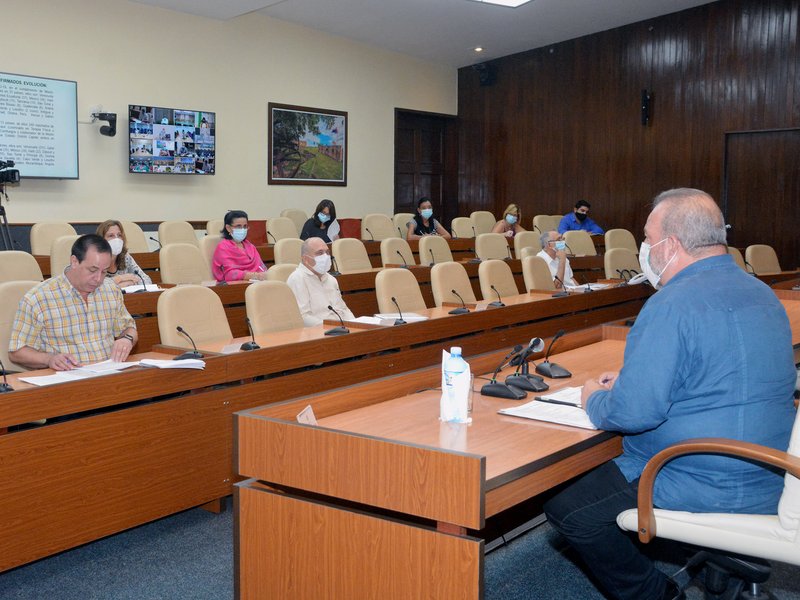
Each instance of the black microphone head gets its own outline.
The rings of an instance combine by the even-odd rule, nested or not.
[[[455,294],[453,295],[458,295],[458,294],[455,289],[451,289],[451,293]]]
[[[329,310],[334,311],[333,307],[329,304],[327,307]]]
[[[180,326],[176,326],[176,330],[181,333],[184,333],[184,331],[182,327]]]
[[[391,300],[393,303],[397,303],[397,301],[395,297],[393,296],[392,295]]]
[[[513,352],[511,353],[516,353],[520,352],[523,348],[523,346],[519,344],[518,344],[513,348]]]

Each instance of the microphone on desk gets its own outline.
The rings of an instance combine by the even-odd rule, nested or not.
[[[555,293],[550,297],[556,298],[561,297],[565,297],[570,296],[566,289],[566,286],[563,280],[561,280],[557,275],[553,275],[554,279],[560,283],[562,287],[562,290]]]
[[[558,331],[552,339],[545,356],[545,360],[537,365],[535,371],[540,375],[550,378],[567,378],[572,376],[572,373],[559,365],[558,364],[549,362],[549,356],[553,346],[556,341],[566,333],[563,329]]]
[[[398,231],[400,238],[403,238],[403,234],[401,229],[398,225],[398,227],[396,227]]]
[[[533,375],[529,373],[529,364],[527,359],[533,352],[541,352],[544,348],[544,342],[540,337],[535,337],[530,340],[529,344],[525,350],[509,363],[517,368],[514,374],[506,378],[505,383],[524,390],[539,392],[549,390],[549,385],[544,382],[543,378],[537,375]]]
[[[537,231],[541,234],[542,232],[540,228],[534,224],[533,227],[533,229]]]
[[[743,261],[746,267],[749,267],[750,271],[748,272],[752,275],[756,275],[755,270],[751,264],[747,261],[744,258]]]
[[[476,230],[474,226],[471,227],[471,228],[473,232],[473,238],[476,238],[477,236]]]
[[[335,257],[331,254],[331,259],[333,267],[333,270],[328,273],[333,276],[337,276],[341,275],[340,271],[338,269]]]
[[[146,284],[143,275],[138,269],[134,269],[133,271],[136,276],[141,280],[142,288],[141,290],[137,290],[134,292],[127,292],[123,287],[122,291],[125,293],[136,293],[145,292],[146,290]]]
[[[157,243],[159,247],[157,251],[163,248],[163,246],[159,239],[156,238],[150,235],[148,239]]]
[[[505,305],[502,301],[501,297],[498,291],[495,286],[491,283],[490,287],[493,292],[497,295],[497,300],[489,303],[488,306],[491,307],[504,307]]]
[[[572,250],[566,242],[565,241],[565,245],[568,250],[570,255],[575,256],[574,252]]]
[[[173,360],[198,359],[202,359],[203,355],[198,351],[195,343],[190,335],[181,326],[177,326],[176,330],[187,338],[188,338],[191,343],[193,347],[193,351],[188,351],[184,353],[173,358]]]
[[[500,370],[505,366],[508,359],[522,351],[522,345],[516,345],[512,351],[507,355],[503,359],[495,370],[489,383],[483,385],[481,389],[481,395],[509,399],[520,400],[526,397],[527,393],[522,389],[506,383],[498,383],[496,378]]]
[[[0,369],[2,372],[3,381],[0,385],[0,393],[4,393],[13,391],[13,387],[8,384],[6,370],[1,360],[0,362]]]
[[[429,248],[429,252],[431,257],[431,261],[430,266],[434,266],[436,264],[434,254],[432,248]]]
[[[403,318],[401,310],[399,304],[394,296],[390,298],[392,302],[396,307],[398,311],[399,318],[395,320],[394,324],[395,326],[399,325],[406,324],[406,322]]]
[[[253,330],[250,319],[246,315],[245,320],[249,330],[251,337],[251,341],[245,342],[240,346],[240,350],[245,351],[249,351],[257,349],[260,349],[260,346],[256,343]]]
[[[617,274],[618,274],[625,284],[626,283],[627,283],[629,277],[625,277],[625,272],[630,272],[626,269],[616,269]]]
[[[329,336],[335,336],[347,334],[349,333],[349,328],[345,327],[341,316],[330,304],[326,307],[337,316],[340,321],[341,325],[333,328],[333,329],[326,331],[324,335]]]
[[[507,246],[507,257],[503,260],[509,261],[513,259],[511,252],[510,246]]]
[[[271,237],[273,241],[273,245],[277,243],[277,241],[274,235],[269,231],[267,231],[266,234],[269,239]]]
[[[465,314],[470,312],[465,303],[463,299],[454,288],[450,291],[454,295],[461,301],[462,305],[463,306],[452,309],[448,314],[455,315]]]
[[[365,227],[365,231],[370,235],[371,241],[375,241],[375,240],[374,236],[370,230],[370,229]]]
[[[399,249],[395,251],[399,257],[400,257],[403,263],[403,268],[409,269],[409,266],[401,251]]]

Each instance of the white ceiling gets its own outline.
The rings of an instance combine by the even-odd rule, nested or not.
[[[709,3],[709,0],[535,0],[515,9],[464,0],[133,0],[141,3],[206,17],[225,20],[256,11],[264,15],[434,62],[460,67],[602,31]],[[473,52],[476,45],[486,48],[482,54]]]

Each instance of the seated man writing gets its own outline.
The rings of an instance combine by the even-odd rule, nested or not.
[[[56,370],[69,370],[82,365],[106,360],[125,361],[138,339],[134,321],[125,307],[120,288],[106,276],[112,261],[112,252],[108,242],[98,235],[92,234],[78,237],[71,250],[70,264],[61,275],[56,275],[32,288],[22,299],[14,319],[9,344],[9,357],[16,363],[31,369],[50,368]]]
[[[328,247],[322,239],[317,237],[313,237],[304,241],[301,247],[301,262],[293,273],[289,276],[287,283],[295,295],[304,323],[306,327],[322,324],[325,319],[335,319],[338,317],[327,307],[331,305],[344,321],[355,318],[342,298],[336,278],[327,273],[332,265]]]

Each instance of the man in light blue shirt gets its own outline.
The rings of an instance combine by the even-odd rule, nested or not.
[[[646,462],[659,451],[679,441],[699,437],[725,437],[786,450],[795,413],[792,398],[795,378],[790,327],[786,313],[772,290],[737,267],[726,251],[726,236],[722,214],[712,198],[700,190],[676,189],[659,194],[647,222],[640,257],[642,270],[659,290],[645,305],[628,335],[623,368],[619,373],[607,373],[585,383],[581,399],[593,423],[600,428],[624,434],[622,455],[579,480],[544,506],[550,521],[576,548],[606,590],[616,597],[636,600],[683,597],[674,582],[661,573],[616,524],[616,514],[636,506],[637,483]],[[691,455],[668,462],[655,481],[654,502],[660,508],[701,512],[775,513],[783,485],[783,476],[746,461],[710,455]]]
[[[591,235],[601,235],[605,232],[599,225],[588,216],[591,205],[585,200],[580,200],[575,204],[574,211],[569,213],[562,218],[558,226],[558,232],[563,235],[565,232],[570,231],[582,230],[587,232]]]

